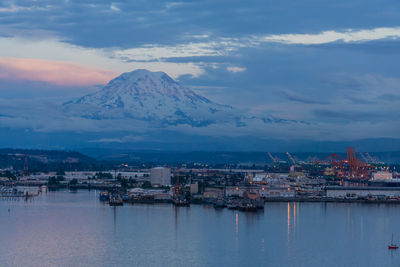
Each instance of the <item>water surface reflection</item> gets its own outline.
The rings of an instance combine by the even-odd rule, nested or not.
[[[96,192],[80,191],[74,193],[60,192],[50,192],[31,201],[0,201],[0,255],[1,266],[69,266],[73,265],[122,266],[251,266],[398,266],[400,252],[389,252],[386,247],[392,234],[399,240],[400,206],[329,203],[267,203],[264,212],[249,213],[224,209],[217,212],[213,207],[193,205],[189,208],[178,208],[171,205],[125,205],[121,207],[109,207],[98,202]]]

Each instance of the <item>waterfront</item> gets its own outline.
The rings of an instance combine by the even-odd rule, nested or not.
[[[82,190],[74,193],[65,191],[51,192],[29,200],[0,200],[0,261],[3,266],[154,266],[331,266],[397,266],[400,259],[400,251],[388,251],[387,247],[393,232],[397,241],[400,237],[400,216],[398,205],[349,203],[266,203],[265,209],[256,213],[250,213],[227,210],[215,210],[212,206],[196,205],[177,208],[168,204],[137,204],[120,207],[111,207],[98,202],[98,192]]]

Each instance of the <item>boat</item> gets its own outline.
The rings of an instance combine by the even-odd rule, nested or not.
[[[264,209],[265,204],[264,200],[261,199],[254,202],[254,203],[258,210],[259,209]]]
[[[214,208],[217,209],[221,209],[227,206],[226,205],[224,198],[223,200],[223,198],[219,198],[215,200],[214,204]]]
[[[131,198],[128,194],[124,194],[123,196],[122,194],[122,198],[124,202],[128,202]]]
[[[395,250],[399,248],[395,243],[394,245],[393,239],[393,235],[392,233],[392,238],[391,243],[388,247],[389,250]]]
[[[190,203],[186,198],[177,196],[172,198],[172,201],[175,206],[182,206],[189,207],[190,205]]]
[[[109,200],[109,205],[112,206],[122,206],[123,204],[123,199],[118,195],[112,195]]]
[[[100,193],[99,200],[102,201],[109,201],[109,193],[106,191],[104,191]]]
[[[254,212],[258,210],[257,206],[250,202],[244,201],[243,200],[240,204],[239,209],[241,211],[245,211]]]
[[[239,209],[240,204],[238,200],[232,199],[230,200],[229,200],[227,204],[227,208],[231,210],[235,210]]]
[[[244,202],[248,204],[250,204],[250,206],[253,206],[257,208],[255,209],[264,209],[264,204],[265,204],[264,200],[260,197],[259,193],[257,193],[249,191],[245,191],[244,194]]]
[[[123,199],[120,194],[117,190],[118,189],[114,188],[109,197],[109,205],[112,206],[122,206],[123,204]]]

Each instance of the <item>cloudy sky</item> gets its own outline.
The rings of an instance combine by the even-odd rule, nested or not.
[[[85,0],[61,0],[11,1],[5,0],[0,2],[0,100],[24,101],[28,98],[67,98],[91,92],[120,73],[140,68],[165,72],[197,92],[217,102],[234,106],[256,114],[267,114],[286,119],[307,121],[319,129],[312,134],[349,139],[376,137],[400,137],[400,6],[396,0],[366,0],[239,1],[215,0],[173,2],[152,0],[119,1]]]

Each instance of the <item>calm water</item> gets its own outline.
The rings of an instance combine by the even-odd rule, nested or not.
[[[171,205],[126,205],[122,207],[109,207],[98,202],[97,192],[80,191],[76,193],[62,192],[50,192],[31,201],[16,201],[0,200],[0,266],[198,266],[400,266],[400,251],[388,252],[387,247],[393,232],[397,241],[400,237],[400,206],[377,204],[267,203],[263,213],[248,213],[226,210],[216,210],[212,207],[193,205],[189,208],[176,208]]]

